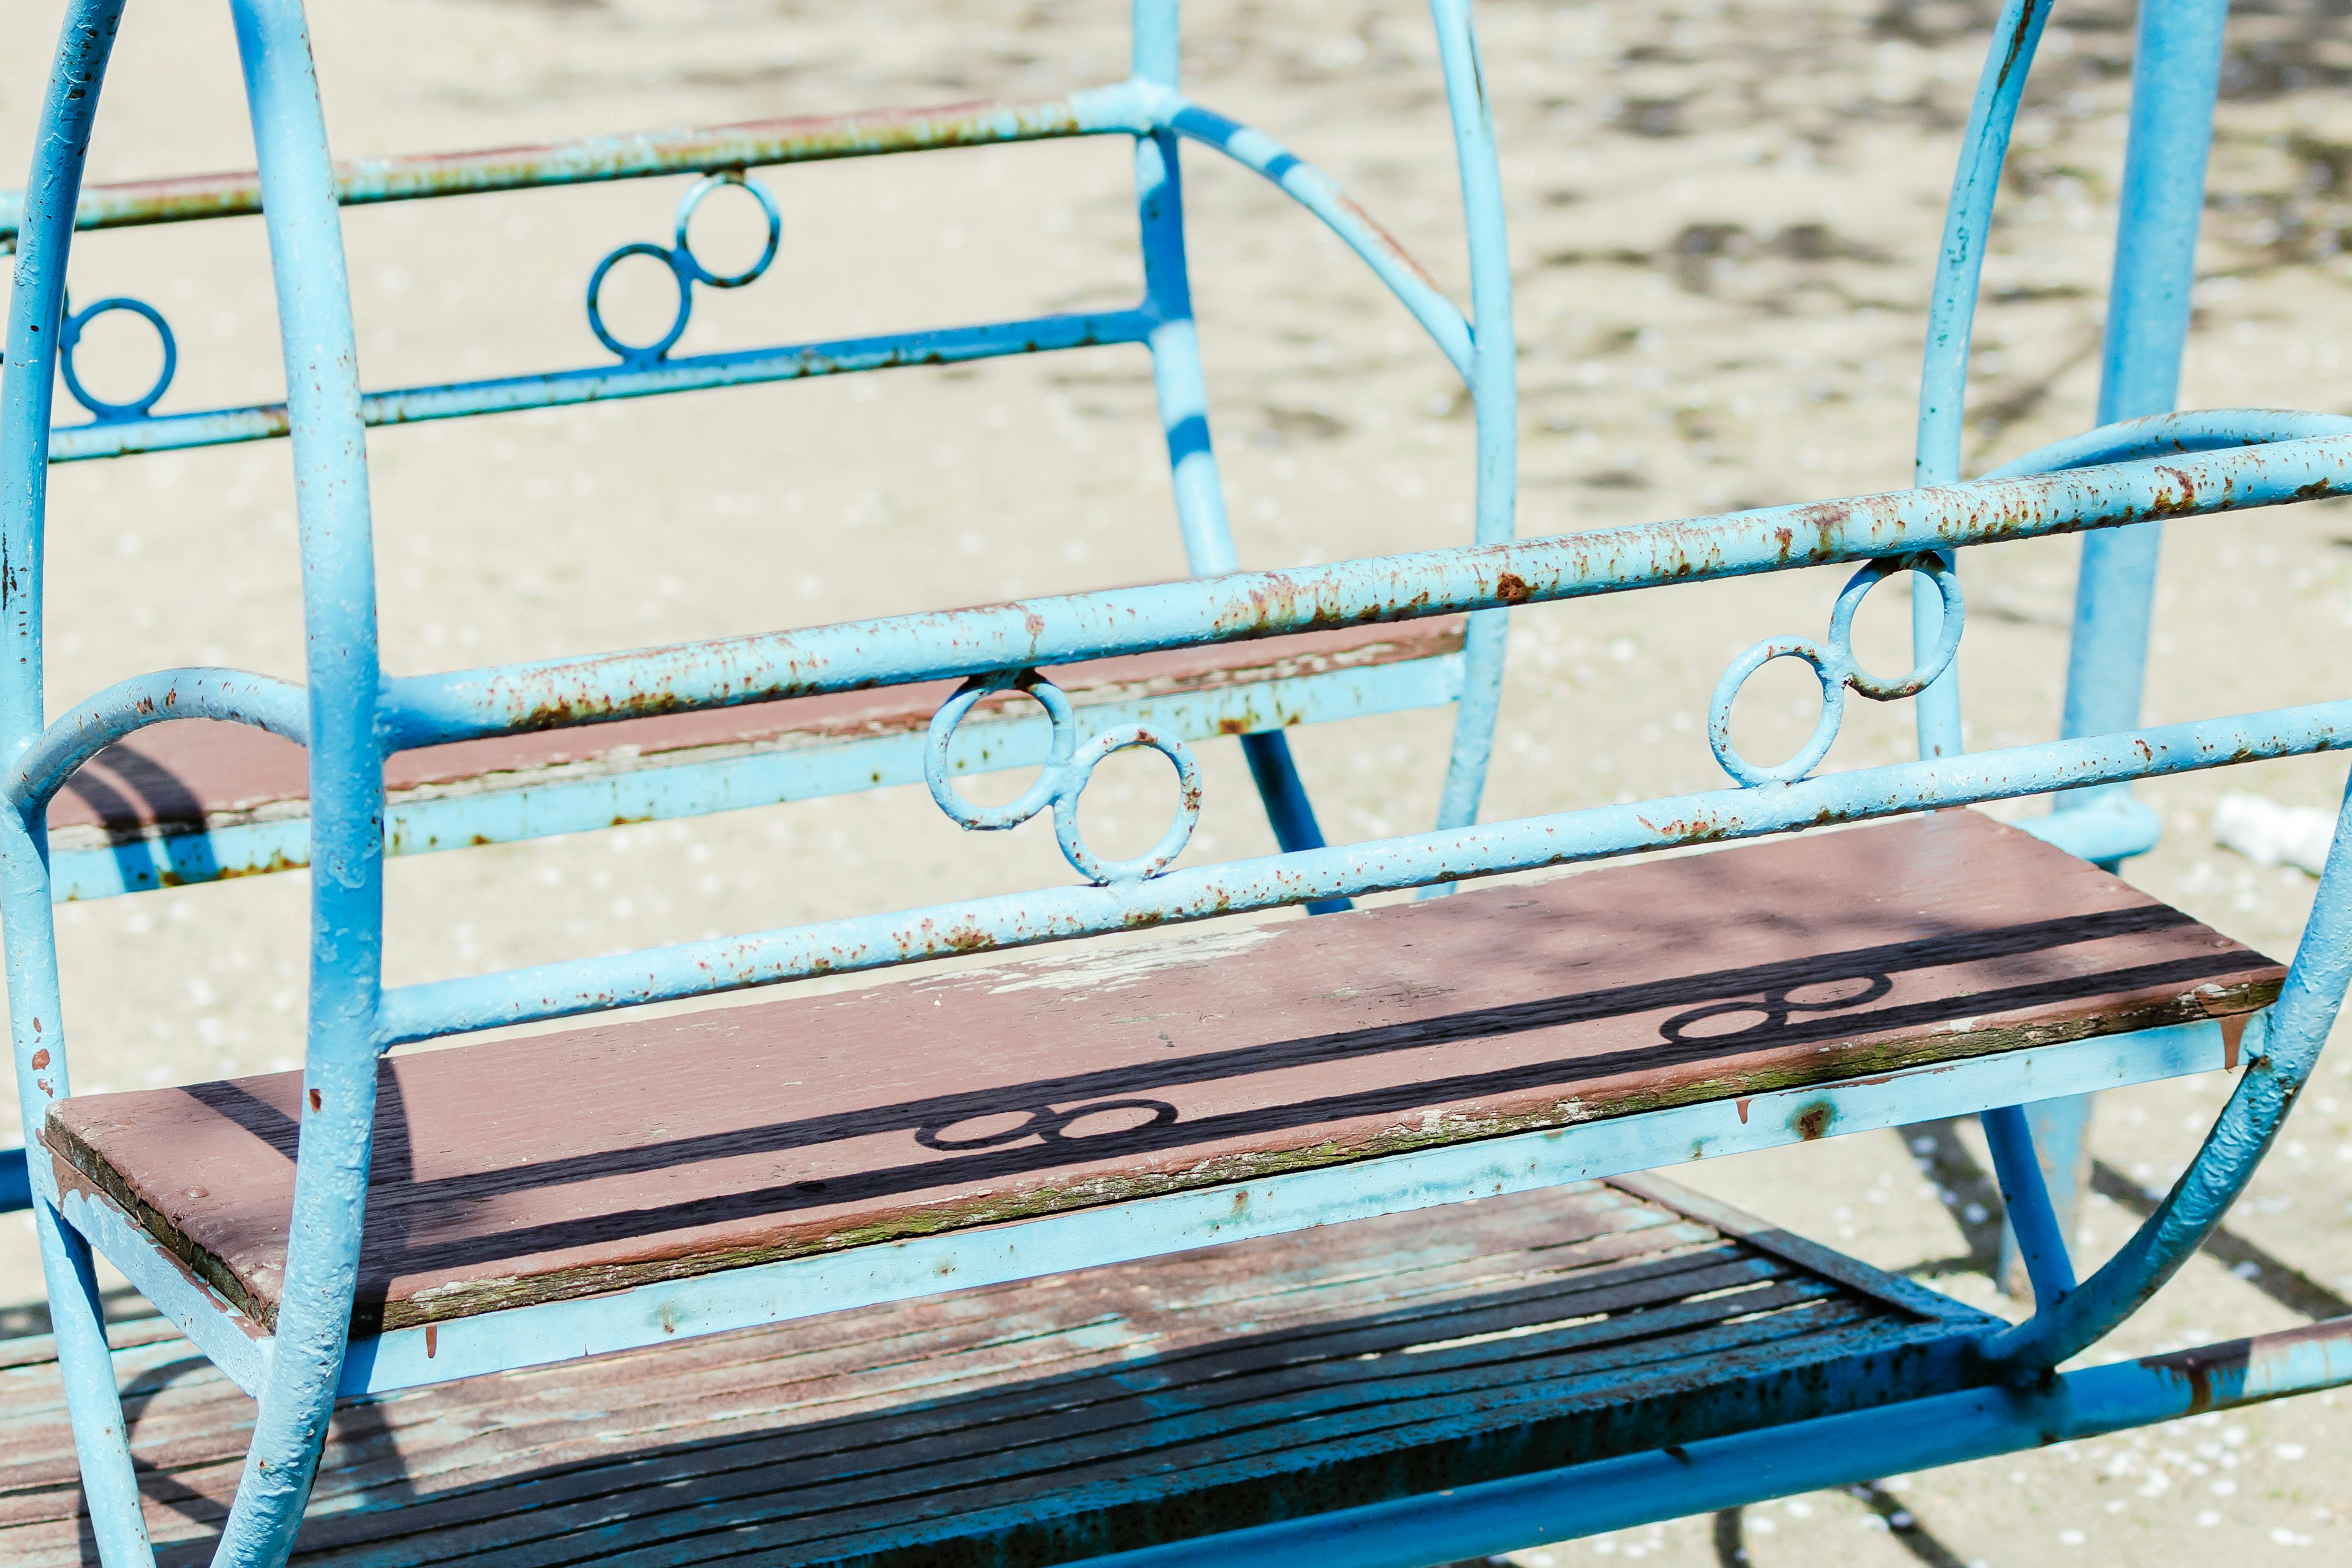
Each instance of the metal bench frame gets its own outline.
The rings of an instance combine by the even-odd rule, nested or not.
[[[1940,262],[1923,398],[1918,489],[1509,543],[1510,362],[1498,200],[1465,5],[1435,0],[1474,240],[1476,332],[1436,300],[1305,165],[1174,94],[1174,6],[1139,0],[1137,79],[1053,110],[915,123],[937,142],[1098,131],[1136,136],[1161,320],[1127,325],[1153,347],[1180,491],[1195,568],[1226,574],[1145,588],[499,668],[387,679],[375,660],[363,426],[336,209],[347,190],[329,163],[299,0],[236,0],[286,346],[310,652],[307,687],[224,670],[170,670],[120,684],[45,726],[39,670],[41,501],[79,171],[121,0],[72,5],[26,202],[0,408],[0,519],[8,647],[0,712],[12,751],[0,858],[14,1039],[28,1126],[67,1091],[42,820],[49,796],[98,748],[165,717],[200,716],[259,725],[309,744],[313,808],[310,1037],[292,1230],[277,1333],[265,1339],[103,1202],[61,1199],[45,1165],[34,1166],[35,1208],[93,1525],[110,1564],[150,1559],[89,1271],[93,1241],[261,1402],[251,1450],[217,1562],[276,1563],[289,1552],[337,1392],[384,1388],[936,1290],[943,1256],[968,1258],[963,1285],[1224,1241],[1300,1227],[1928,1116],[1980,1110],[2039,1308],[2031,1321],[1975,1340],[1979,1389],[1126,1554],[1124,1562],[1425,1563],[2352,1381],[2352,1322],[2061,1375],[2052,1369],[2119,1324],[2185,1262],[2249,1179],[2314,1064],[2352,973],[2352,829],[2341,825],[2284,992],[2242,1037],[2245,1070],[2197,1160],[2132,1241],[2087,1280],[2074,1279],[2021,1103],[2216,1063],[2219,1023],[2020,1050],[1938,1075],[1852,1081],[1783,1107],[1702,1105],[1276,1177],[1247,1186],[1120,1203],[990,1232],[985,1247],[950,1237],[705,1277],[661,1290],[610,1296],[478,1317],[444,1328],[430,1369],[402,1331],[345,1345],[382,1050],[472,1029],[924,959],[1999,799],[2071,791],[2049,832],[2099,859],[2126,852],[2137,816],[2116,793],[2137,778],[2352,746],[2352,700],[2134,731],[2155,521],[2352,492],[2352,419],[2245,411],[2130,419],[2168,403],[2181,342],[2222,11],[2216,0],[2152,0],[2144,9],[2104,414],[2123,419],[1968,484],[1956,479],[1968,331],[1998,171],[2049,0],[2010,0],[1970,119]],[[972,827],[1049,811],[1083,884],[396,989],[381,985],[383,768],[389,749],[657,711],[961,676],[969,685],[933,721],[930,779],[943,807]],[[1277,573],[1234,573],[1205,525],[1215,514],[1174,240],[1171,153],[1179,135],[1211,142],[1278,180],[1353,243],[1447,348],[1480,401],[1479,544]],[[971,808],[940,765],[961,714],[982,690],[1018,684],[1055,709],[1041,665],[1454,612],[1479,616],[1443,825],[1431,833],[1173,869],[1198,795],[1183,742],[1140,728],[1079,742],[1065,721],[1040,785],[1007,812]],[[1773,638],[1735,663],[1716,693],[1710,736],[1741,788],[1470,826],[1507,607],[1839,561],[1860,565],[1824,643]],[[1951,559],[1959,547],[2075,531],[2088,543],[2067,736],[2051,743],[1962,755],[1953,668],[1962,602]],[[1178,763],[1187,804],[1151,856],[1107,866],[1087,850],[1071,810],[1089,769],[1117,744],[1156,746]],[[1825,691],[1822,731],[1793,765],[1755,768],[1729,748],[1727,714],[1745,676],[1774,656],[1811,663]],[[1920,762],[1815,776],[1846,689],[1919,703]],[[1843,635],[1862,594],[1903,569],[1943,590],[1914,595],[1916,669],[1887,681],[1857,668]],[[184,428],[270,434],[252,412]],[[251,202],[245,186],[187,201]]]

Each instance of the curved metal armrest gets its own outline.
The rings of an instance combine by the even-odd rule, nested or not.
[[[2242,1078],[2192,1163],[2164,1202],[2113,1258],[2078,1287],[2042,1305],[2031,1321],[1987,1338],[1980,1353],[2021,1379],[2036,1378],[2110,1332],[2155,1294],[2203,1243],[2252,1178],[2316,1062],[2352,979],[2352,790],[2348,790],[2315,903],[2278,1002],[2251,1026],[2242,1046],[2247,1063]]]

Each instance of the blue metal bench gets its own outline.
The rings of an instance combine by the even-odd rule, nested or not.
[[[2144,8],[2103,426],[1976,481],[1957,477],[1969,324],[1999,170],[2048,0],[2013,0],[2002,16],[1964,142],[1937,282],[1914,490],[1510,542],[1510,350],[1493,163],[1465,6],[1434,5],[1474,239],[1475,332],[1303,164],[1176,94],[1173,7],[1139,4],[1135,79],[1047,107],[852,123],[838,150],[1097,132],[1137,138],[1155,304],[1100,331],[1151,342],[1198,579],[530,666],[387,678],[375,661],[362,428],[409,406],[358,387],[335,207],[414,193],[399,177],[330,164],[299,5],[237,0],[260,175],[184,187],[186,211],[264,210],[279,289],[288,409],[184,417],[190,440],[288,433],[301,489],[308,686],[224,670],[159,671],[41,721],[38,543],[70,236],[110,210],[77,201],[117,0],[84,0],[69,15],[24,209],[0,416],[14,813],[0,814],[0,894],[37,1221],[91,1527],[110,1564],[151,1555],[89,1267],[96,1247],[260,1406],[216,1562],[276,1563],[292,1552],[337,1402],[606,1352],[675,1360],[782,1324],[935,1335],[940,1355],[979,1353],[971,1316],[1036,1309],[1044,1331],[1118,1352],[1118,1369],[874,1393],[857,1427],[794,1425],[689,1512],[579,1528],[566,1550],[614,1562],[733,1554],[770,1561],[1429,1563],[2352,1382],[2352,1321],[2059,1374],[2179,1269],[2243,1188],[2314,1065],[2352,973],[2352,831],[2340,828],[2294,965],[2279,967],[2087,865],[2147,847],[2133,780],[2352,745],[2352,700],[2134,729],[2155,525],[2352,492],[2352,419],[2255,410],[2170,415],[2219,51],[2219,5],[2171,0]],[[942,810],[974,829],[1051,816],[1075,885],[392,989],[380,981],[386,754],[439,744],[926,682],[960,681],[926,726],[920,768]],[[1271,175],[1350,238],[1463,367],[1481,410],[1480,543],[1420,554],[1249,574],[1221,554],[1173,237],[1172,149],[1202,139]],[[301,1074],[114,1096],[68,1094],[42,832],[58,790],[106,747],[170,716],[252,726],[306,745],[313,942],[308,1059]],[[1471,616],[1455,763],[1436,831],[1221,864],[1177,864],[1199,807],[1198,773],[1180,735],[1132,718],[1089,733],[1052,671],[1083,662]],[[1733,661],[1709,718],[1729,790],[1473,826],[1503,613],[1514,606],[1836,562],[1858,567],[1821,638],[1777,637]],[[1665,1188],[1586,1184],[1685,1160],[1964,1113],[1981,1114],[2037,1310],[2011,1327]],[[2025,1108],[2118,1084],[2230,1067],[2240,1080],[2198,1160],[2112,1261],[2077,1279]],[[2088,544],[2067,736],[1970,755],[1958,747],[1959,550],[2076,531]],[[1773,840],[1285,925],[1226,927],[816,997],[386,1059],[392,1046],[721,991],[1754,837]],[[1149,855],[1106,863],[1083,840],[1075,805],[1095,765],[1134,745],[1163,751],[1181,780],[1176,818]],[[957,728],[982,697],[1017,688],[1045,707],[1045,772],[1018,803],[982,809],[955,788]],[[1728,718],[1743,680],[1776,657],[1811,665],[1825,700],[1812,741],[1773,766],[1738,755]],[[1919,762],[1819,775],[1848,693],[1917,705]],[[1913,574],[1916,668],[1890,679],[1855,663],[1849,628],[1864,595]],[[625,345],[619,370],[415,396],[414,410],[463,414],[680,374]],[[2059,793],[2046,844],[1954,806]],[[646,163],[635,144],[583,151],[551,179]],[[1481,1262],[1516,1223],[1559,1264]],[[776,151],[706,147],[670,165],[724,173]],[[1260,748],[1253,762],[1279,827],[1296,785]],[[941,355],[1004,348],[989,329],[940,337]],[[1233,1280],[1295,1282],[1289,1317]],[[169,423],[137,408],[101,444]],[[1164,1345],[1127,1338],[1162,1304]]]
[[[690,174],[668,246],[633,241],[608,253],[586,278],[588,323],[614,362],[582,369],[362,393],[360,418],[369,427],[1111,344],[1140,344],[1151,357],[1180,529],[1191,569],[1208,575],[1237,564],[1210,435],[1187,264],[1178,147],[1196,142],[1266,177],[1338,235],[1397,296],[1474,392],[1477,437],[1476,540],[1508,539],[1515,508],[1517,412],[1509,281],[1490,130],[1483,111],[1456,105],[1475,308],[1467,320],[1411,257],[1322,174],[1262,134],[1173,94],[1178,49],[1173,8],[1139,17],[1135,77],[1124,83],[1040,101],[821,117],[335,166],[334,196],[344,206]],[[1097,135],[1135,135],[1145,297],[1134,309],[701,354],[677,354],[699,289],[754,284],[780,254],[780,209],[748,169],[935,149]],[[924,728],[942,694],[919,688],[795,699],[757,694],[726,711],[651,710],[590,731],[387,739],[384,847],[394,857],[505,843],[914,783],[926,777]],[[1457,706],[1456,732],[1436,816],[1441,826],[1474,820],[1491,747],[1503,666],[1502,615],[1420,625],[1339,627],[1247,647],[1208,645],[1054,672],[1076,710],[1077,740],[1141,726],[1180,742],[1237,735],[1279,846],[1320,848],[1325,837],[1282,731],[1288,727],[1416,708]],[[58,901],[94,899],[310,865],[309,784],[300,744],[268,729],[165,712],[172,719],[90,756],[46,806],[50,894]],[[286,437],[291,418],[285,404],[159,414],[179,364],[169,321],[145,300],[112,296],[75,308],[61,295],[57,364],[67,391],[89,417],[48,430],[52,464]],[[75,226],[91,230],[257,215],[261,177],[245,174],[132,183],[79,191]],[[114,310],[140,315],[158,334],[162,363],[152,385],[121,403],[95,395],[77,372],[76,348],[90,322]],[[990,706],[952,739],[945,765],[958,775],[1037,766],[1050,759],[1055,732],[1044,715]],[[751,194],[767,221],[767,244],[751,267],[720,277],[695,258],[688,227],[703,202],[730,184]],[[632,345],[608,329],[600,308],[607,273],[633,255],[656,259],[673,275],[677,311],[656,341]],[[0,1213],[30,1204],[23,1150],[0,1150]],[[19,243],[25,198],[0,194],[0,245]]]

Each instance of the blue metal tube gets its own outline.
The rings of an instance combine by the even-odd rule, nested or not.
[[[2352,979],[2352,791],[2347,793],[2314,905],[2278,1001],[2268,1012],[2258,1049],[2249,1035],[2247,1065],[2226,1107],[2165,1202],[2104,1267],[2053,1307],[1984,1342],[1985,1357],[2028,1377],[2057,1364],[2111,1331],[2163,1286],[2210,1235],[2259,1166],[2315,1065]]]
[[[1946,215],[1927,328],[1915,457],[1915,484],[1948,485],[1959,478],[1965,397],[1973,323],[1992,211],[2022,90],[2053,0],[2006,0],[1974,99]],[[1955,664],[1916,700],[1919,754],[1924,757],[1956,755],[1962,750],[1958,670]],[[1914,592],[1911,600],[1915,659],[1924,659],[1943,636],[1941,599]]]
[[[1921,486],[1945,485],[1958,480],[1973,321],[1979,291],[1984,252],[2005,158],[2028,73],[2054,0],[2007,0],[1995,26],[1991,48],[1975,93],[1948,205],[1932,292],[1922,374],[1913,482]]]
[[[605,655],[395,679],[386,682],[382,710],[391,749],[644,714],[892,684],[1379,621],[1390,621],[2102,528],[2158,516],[2200,515],[2352,492],[2352,437],[2328,437],[2008,480],[1986,481],[1524,541],[1125,589]]]
[[[362,419],[372,427],[856,373],[901,366],[961,363],[998,357],[1145,341],[1152,327],[1150,316],[1138,310],[1069,315],[660,360],[647,364],[624,363],[368,394],[362,399]],[[61,426],[49,437],[51,461],[71,461],[276,438],[288,434],[288,414],[281,404]]]
[[[2188,324],[2228,0],[2141,0],[2134,67],[2130,120],[2105,333],[2097,418],[2100,424],[2167,412],[2174,405]],[[2137,722],[2162,524],[2154,522],[2084,541],[2061,734],[2100,733]],[[2077,795],[2053,803],[2060,812],[2095,804]]]
[[[237,1494],[214,1562],[222,1568],[264,1568],[288,1557],[315,1473],[345,1349],[366,1194],[377,1079],[373,1042],[381,983],[383,786],[374,706],[379,685],[365,443],[347,277],[321,110],[300,0],[234,0],[233,12],[257,152],[289,398],[307,644],[312,856],[309,1039],[293,1205],[273,1353]]]
[[[1475,377],[1471,329],[1460,311],[1402,247],[1323,173],[1299,159],[1273,138],[1170,93],[1158,101],[1153,111],[1155,122],[1218,151],[1266,177],[1324,223],[1387,285],[1468,383]]]
[[[1135,149],[1139,233],[1146,287],[1145,312],[1154,320],[1150,336],[1157,403],[1170,463],[1172,491],[1189,567],[1195,575],[1228,574],[1239,566],[1208,422],[1208,400],[1189,282],[1179,137],[1168,130],[1138,135]],[[1242,746],[1278,845],[1285,851],[1322,847],[1325,841],[1285,736],[1273,732],[1244,735]],[[1176,91],[1181,60],[1180,7],[1176,0],[1136,0],[1132,11],[1134,78],[1171,92]],[[1309,914],[1335,912],[1350,907],[1343,900],[1309,905]]]
[[[1461,185],[1471,274],[1475,332],[1469,382],[1475,411],[1477,453],[1475,538],[1478,544],[1500,544],[1515,535],[1517,404],[1511,274],[1501,184],[1491,117],[1468,0],[1430,0],[1445,82]],[[1474,613],[1466,630],[1465,679],[1436,823],[1442,830],[1475,822],[1497,725],[1507,638],[1507,608]]]
[[[5,787],[9,805],[33,820],[76,769],[106,747],[148,725],[180,719],[206,719],[251,724],[307,745],[309,700],[303,688],[268,677],[222,668],[195,668],[147,673],[116,684],[79,704],[46,728],[20,755],[16,772]]]
[[[2134,61],[2131,108],[2096,418],[2101,426],[2172,409],[2188,327],[2228,0],[2140,0]],[[2131,727],[2139,719],[2163,523],[2156,521],[2085,537],[2083,541],[2060,733],[2066,737]],[[2052,803],[2054,841],[2070,837],[2063,820],[2084,813],[2095,824],[2128,823],[2129,831],[2084,833],[2084,848],[2144,851],[2162,832],[2156,814],[2135,802],[2127,781],[2098,791],[2058,795]],[[2088,1169],[2082,1146],[2092,1110],[2087,1104],[2065,1110],[2053,1122],[2050,1160],[2063,1184],[2071,1188]],[[2116,858],[2097,861],[2112,871]]]
[[[1817,1489],[2074,1440],[2343,1384],[2352,1379],[2352,1321],[2341,1321],[2070,1373],[2032,1390],[1978,1389],[1696,1441],[1665,1449],[1099,1557],[1092,1568],[1422,1568]]]
[[[53,400],[72,223],[93,119],[122,9],[121,0],[73,0],[67,9],[46,92],[26,186],[24,224],[11,291],[4,370],[0,370],[0,742],[11,763],[21,760],[43,731],[42,578],[47,475],[46,439]],[[87,1241],[61,1222],[53,1170],[47,1159],[27,1159],[26,1175],[84,1492],[99,1552],[108,1568],[153,1564]],[[19,1110],[28,1140],[37,1137],[50,1104],[69,1092],[42,816],[0,808],[0,918]]]
[[[2077,1286],[2065,1237],[2036,1149],[2025,1108],[2010,1106],[1979,1113],[2000,1187],[2009,1225],[2020,1248],[2040,1307],[2050,1308]]]
[[[1404,889],[1459,878],[1570,864],[1685,844],[1724,841],[2139,776],[2152,776],[2352,745],[2352,700],[2143,731],[1818,776],[1790,784],[1706,793],[1165,872],[1136,883],[1052,889],[390,989],[383,995],[380,1041],[384,1047],[482,1028],[940,957],[1198,920],[1321,899]]]
[[[2352,417],[2337,415],[2262,409],[2219,409],[2161,414],[2118,421],[2045,446],[1990,470],[1985,479],[2014,478],[2155,457],[2231,449],[2278,441],[2352,433]]]
[[[1141,114],[1131,83],[1115,83],[1045,100],[958,104],[935,109],[798,117],[698,130],[674,130],[595,137],[541,146],[353,161],[334,168],[336,197],[341,205],[362,205],[463,195],[696,174],[706,174],[799,163],[1129,132]],[[249,172],[105,184],[82,192],[75,221],[78,229],[108,228],[255,215],[262,211],[260,178]],[[22,205],[20,193],[0,191],[0,250],[16,236]]]

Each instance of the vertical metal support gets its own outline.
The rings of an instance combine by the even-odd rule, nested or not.
[[[222,1568],[264,1568],[287,1559],[315,1472],[344,1352],[361,1245],[377,1082],[376,1013],[381,991],[383,779],[376,712],[380,686],[365,444],[346,269],[321,109],[300,0],[236,0],[233,7],[257,153],[287,377],[302,573],[309,685],[312,862],[309,1040],[291,1226],[270,1367],[235,1505],[215,1562]]]
[[[1923,488],[1958,480],[1968,369],[1986,240],[2018,106],[2053,0],[2008,0],[1996,25],[1991,48],[1975,96],[1948,206],[1930,309],[1915,454],[1915,484]],[[1958,661],[1915,700],[1919,753],[1925,759],[1962,752]],[[1937,647],[1943,621],[1940,595],[1912,594],[1915,659]]]
[[[1475,405],[1477,452],[1475,537],[1478,543],[1504,542],[1515,536],[1517,405],[1511,273],[1502,191],[1491,117],[1468,0],[1431,0],[1455,144],[1471,274],[1474,345],[1470,386]],[[1476,819],[1498,720],[1509,611],[1496,608],[1470,616],[1465,652],[1465,678],[1437,823],[1439,829],[1465,826]],[[1451,885],[1440,885],[1423,896],[1441,894]]]
[[[1239,569],[1208,425],[1207,397],[1191,295],[1185,245],[1179,139],[1169,131],[1137,138],[1135,158],[1147,308],[1157,320],[1149,338],[1159,409],[1168,449],[1176,507],[1190,570],[1198,576],[1229,573]],[[1279,847],[1286,852],[1323,847],[1326,842],[1284,735],[1277,731],[1244,734],[1241,743]],[[1133,0],[1132,67],[1137,79],[1171,89],[1177,86],[1181,58],[1179,0]],[[1310,901],[1309,915],[1350,909],[1348,900]]]
[[[2050,1169],[2038,1156],[2037,1129],[2031,1124],[2028,1107],[2012,1106],[1984,1111],[1980,1117],[2002,1194],[2007,1218],[2004,1244],[2016,1248],[2038,1309],[2050,1309],[2075,1288],[2075,1278],[2060,1217],[2074,1194],[2050,1181]],[[2004,1274],[2002,1284],[2012,1294],[2022,1293]],[[2053,1104],[2080,1104],[2081,1096]]]
[[[43,569],[48,438],[72,226],[91,127],[124,0],[77,0],[68,8],[46,94],[27,184],[9,309],[5,373],[0,373],[0,744],[10,760],[21,755],[44,731]],[[96,1544],[106,1568],[152,1568],[152,1562],[88,1241],[62,1222],[52,1166],[35,1142],[50,1102],[69,1093],[43,813],[0,813],[0,928],[4,930],[14,1062],[28,1151],[26,1176],[80,1475]]]
[[[1975,95],[1946,215],[1925,349],[1915,460],[1915,484],[1924,487],[1959,479],[1968,370],[1986,243],[2018,107],[2053,0],[2006,0]],[[2064,1242],[2074,1227],[2079,1180],[2054,1184],[2064,1199],[2053,1211],[2050,1167],[2035,1150],[2060,1153],[2059,1170],[2073,1171],[2063,1126],[2046,1124],[2053,1108],[2048,1103],[1988,1113],[1984,1121],[2011,1214],[2052,1215],[2046,1226],[2035,1221],[2035,1249],[2021,1256],[2013,1226],[2005,1221],[1997,1281],[2006,1288],[2040,1277],[2022,1266],[2040,1257],[2045,1275],[2053,1268],[2068,1270]],[[1958,755],[1962,750],[1958,662],[1916,700],[1920,756]],[[1915,658],[1936,647],[1943,616],[1940,596],[1913,593]]]
[[[2188,330],[2227,0],[2143,0],[2138,19],[2128,135],[2105,341],[2097,425],[2172,410]],[[2162,522],[2155,521],[2086,534],[2081,557],[2062,734],[2068,738],[2126,730],[2138,722]],[[2061,811],[2089,807],[2103,792],[2095,790],[2060,795],[2053,805]],[[2128,784],[2105,787],[2127,795]]]
[[[2138,19],[2121,205],[2105,336],[2097,426],[2174,409],[2189,315],[2228,0],[2143,0]],[[2163,522],[2092,531],[2083,541],[2061,733],[2070,739],[2130,729],[2139,721]],[[2093,1109],[2089,1098],[2029,1108],[2061,1225],[2072,1236],[2088,1174],[2087,1134]],[[2128,783],[2057,795],[2054,812],[2135,809]],[[2006,1280],[2017,1271],[2017,1240],[2004,1230],[2001,1274]],[[2099,862],[2112,871],[2120,860]]]

